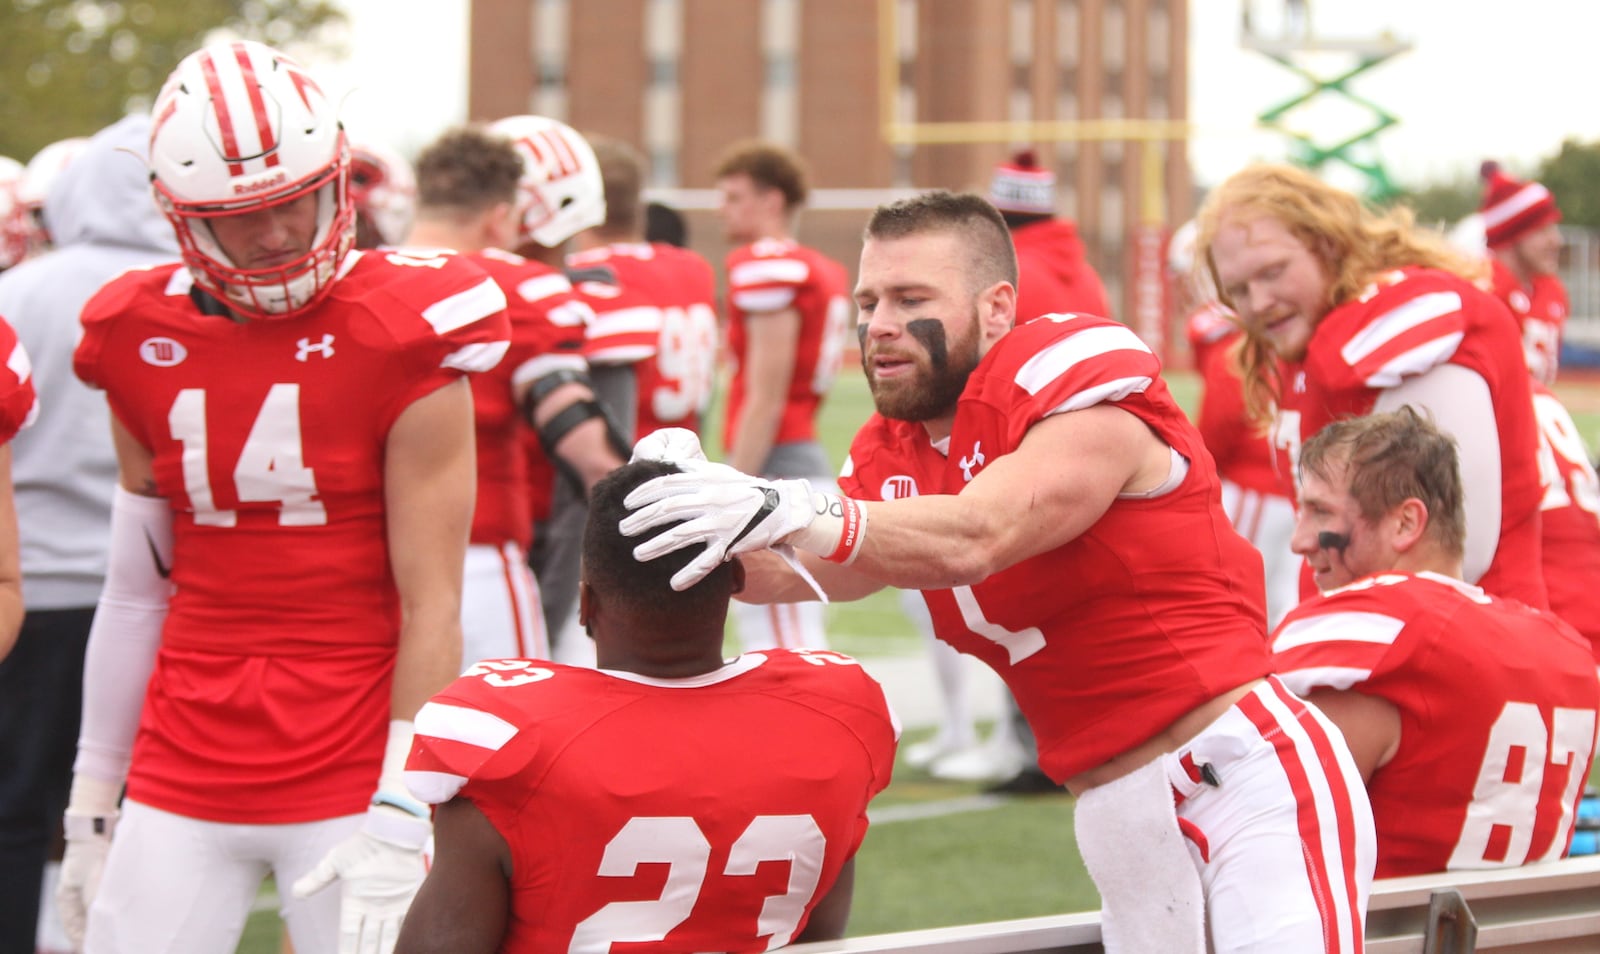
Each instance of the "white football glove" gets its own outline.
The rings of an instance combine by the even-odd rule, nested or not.
[[[66,843],[55,898],[64,930],[75,949],[82,950],[87,925],[88,913],[99,887],[118,814],[115,810],[106,814],[90,815],[68,810],[64,817]]]
[[[645,562],[698,543],[707,549],[671,578],[672,589],[681,591],[697,583],[733,555],[775,547],[792,534],[809,526],[818,514],[809,482],[802,479],[772,480],[753,477],[724,464],[690,460],[678,460],[683,472],[655,478],[632,490],[623,503],[632,512],[618,524],[623,535],[635,536],[660,525],[685,521],[636,546],[634,558]]]
[[[294,882],[292,889],[294,896],[302,899],[322,890],[338,879],[341,889],[339,954],[392,954],[403,918],[426,873],[423,850],[432,829],[431,821],[401,809],[381,804],[370,807],[361,829],[333,847],[311,871]]]
[[[640,439],[635,445],[629,463],[645,460],[676,462],[691,460],[703,461],[707,459],[696,432],[683,428],[661,428]]]

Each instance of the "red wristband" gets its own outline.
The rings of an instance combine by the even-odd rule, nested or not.
[[[849,497],[841,496],[842,512],[841,532],[838,544],[832,553],[825,557],[827,560],[849,566],[854,560],[864,536],[866,520],[866,511],[864,505]]]

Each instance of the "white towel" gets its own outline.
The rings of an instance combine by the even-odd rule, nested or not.
[[[1205,954],[1204,893],[1200,877],[1178,826],[1173,794],[1160,757],[1119,780],[1088,790],[1078,799],[1074,824],[1078,847],[1102,900],[1102,939],[1107,954]]]

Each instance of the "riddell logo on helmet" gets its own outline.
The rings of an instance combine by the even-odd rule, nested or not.
[[[255,193],[283,184],[287,179],[287,172],[280,170],[269,178],[250,183],[234,184],[233,189],[233,195],[246,195]]]

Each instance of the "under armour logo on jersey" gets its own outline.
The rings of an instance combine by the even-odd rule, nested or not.
[[[1302,370],[1296,373],[1293,384],[1293,391],[1296,393],[1305,393],[1306,389],[1306,373]]]
[[[971,455],[962,457],[958,463],[962,470],[964,480],[970,482],[973,478],[973,469],[982,467],[986,460],[985,456],[981,452],[981,442],[975,442]]]
[[[880,496],[885,500],[891,500],[904,499],[918,495],[918,488],[914,478],[904,475],[896,475],[885,480],[880,490]]]
[[[320,353],[324,359],[332,357],[335,353],[333,348],[334,336],[330,333],[325,333],[320,342],[313,343],[310,338],[300,338],[297,342],[298,349],[295,360],[305,363],[312,353]]]

